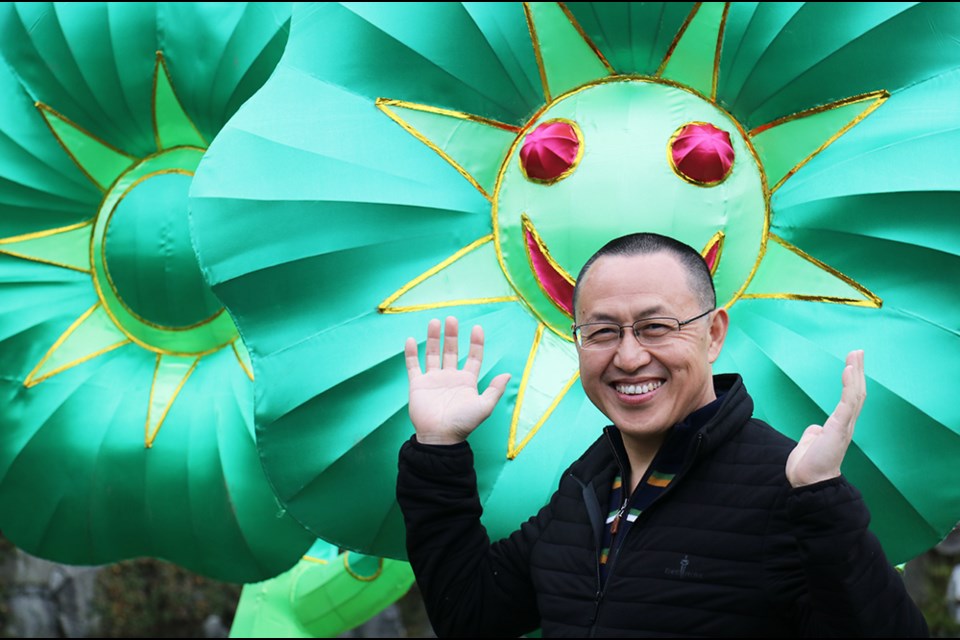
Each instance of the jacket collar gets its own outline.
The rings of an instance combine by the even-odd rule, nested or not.
[[[697,455],[703,455],[713,450],[740,429],[752,417],[753,403],[739,374],[719,374],[714,376],[714,387],[718,398],[716,402],[701,408],[706,411],[698,416],[699,410],[689,417],[693,419],[686,430],[680,425],[688,424],[687,418],[676,426],[691,440],[697,439],[696,434],[700,434]],[[608,425],[601,436],[596,440],[575,465],[574,472],[578,477],[588,480],[593,479],[603,485],[606,479],[596,475],[609,470],[611,462],[615,462],[623,469],[628,468],[619,431],[612,425]],[[682,447],[683,455],[689,455],[693,450],[693,446]]]

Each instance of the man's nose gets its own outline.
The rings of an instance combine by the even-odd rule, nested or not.
[[[652,359],[648,348],[642,345],[636,337],[632,330],[628,329],[624,329],[614,357],[614,364],[623,370],[630,371],[646,364]]]

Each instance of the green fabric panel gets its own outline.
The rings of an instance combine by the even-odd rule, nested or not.
[[[288,41],[292,3],[254,2],[250,3],[235,3],[236,19],[231,23],[233,36],[225,45],[224,53],[212,75],[209,91],[203,91],[199,84],[177,89],[180,100],[188,99],[191,104],[203,105],[194,121],[201,131],[217,132],[222,125],[217,118],[217,113],[233,114],[257,91],[274,71]],[[176,64],[194,68],[199,64],[196,58],[184,57],[176,59]],[[167,8],[171,12],[183,13],[189,19],[188,8],[172,2]],[[168,37],[189,38],[190,34],[185,32],[168,33]],[[274,30],[263,29],[266,24],[277,26]],[[212,13],[213,19],[220,20],[222,16]],[[224,98],[222,106],[216,103]]]
[[[236,337],[236,329],[228,313],[217,313],[219,306],[200,278],[187,230],[185,190],[189,186],[184,181],[200,160],[203,151],[193,147],[177,147],[144,159],[118,179],[104,199],[100,209],[113,215],[97,215],[93,235],[91,251],[97,291],[112,317],[123,331],[148,348],[167,353],[202,354],[226,345]],[[172,313],[165,305],[181,296],[195,298]],[[123,276],[115,284],[110,270],[120,272]],[[140,297],[137,292],[142,288],[150,290]],[[157,321],[180,326],[173,328]],[[118,250],[117,243],[128,245]]]
[[[116,88],[111,59],[110,38],[104,37],[108,20],[109,5],[76,5],[26,2],[6,4],[0,24],[0,39],[4,44],[4,56],[11,67],[16,69],[25,90],[35,100],[51,106],[88,131],[99,130],[96,124],[109,120],[100,104],[99,91],[108,102],[123,96]],[[151,75],[152,54],[143,72]],[[144,43],[156,50],[152,37]],[[126,107],[125,101],[121,98],[113,105]],[[118,139],[108,134],[105,138],[110,141]],[[94,66],[88,70],[84,68],[87,63]],[[76,24],[76,30],[69,25]]]
[[[864,348],[868,383],[867,396],[843,470],[863,492],[874,517],[871,524],[894,563],[911,559],[940,540],[956,521],[957,488],[949,480],[960,443],[955,425],[960,424],[960,415],[952,403],[914,379],[926,365],[906,362],[889,349],[889,335],[903,335],[913,349],[939,353],[944,358],[942,376],[960,376],[956,338],[935,328],[918,326],[912,318],[893,308],[874,309],[783,301],[756,300],[739,302],[731,311],[732,329],[715,371],[743,371],[748,389],[761,404],[757,412],[786,434],[797,439],[808,424],[820,424],[838,403],[843,359],[849,349]],[[776,400],[762,401],[777,388]]]
[[[192,567],[198,572],[234,582],[248,582],[259,573],[283,571],[294,563],[313,538],[289,518],[277,518],[276,501],[266,484],[250,473],[259,458],[244,422],[249,411],[249,381],[228,349],[204,358],[172,407],[152,449],[145,449],[143,424],[149,391],[141,382],[153,375],[156,358],[131,345],[102,356],[98,367],[76,367],[36,386],[45,393],[25,395],[9,385],[2,387],[5,399],[13,391],[12,405],[31,414],[30,422],[17,424],[12,433],[34,433],[9,468],[0,487],[0,506],[22,507],[17,518],[4,521],[5,535],[34,554],[60,562],[100,564],[142,555],[143,540],[153,540],[152,555]],[[45,467],[38,464],[53,451],[61,452],[64,474],[49,474],[47,480],[30,479]],[[40,495],[62,494],[62,501],[41,500],[22,490],[25,481],[35,485]],[[140,416],[136,422],[114,419],[127,414]],[[91,472],[103,464],[112,474]],[[117,477],[124,479],[122,491],[117,489]],[[241,430],[226,428],[240,423]]]
[[[861,195],[904,193],[904,198],[915,197],[921,193],[950,192],[956,190],[951,149],[960,142],[956,113],[950,106],[960,99],[960,69],[954,69],[933,80],[893,95],[870,115],[847,132],[838,140],[813,158],[793,176],[774,194],[773,203],[779,212],[798,204]],[[859,220],[861,215],[854,212],[838,219]],[[908,234],[914,226],[912,219],[910,224],[900,224]],[[869,223],[872,219],[867,215],[862,222]]]
[[[233,638],[311,638],[315,636],[307,632],[290,613],[290,592],[289,585],[293,575],[292,571],[272,579],[244,585],[236,607],[233,620],[228,637]]]
[[[721,71],[718,80],[718,96],[722,96],[726,104],[741,103],[740,92],[753,77],[758,67],[773,71],[765,58],[767,50],[778,45],[779,40],[786,37],[785,30],[790,29],[791,22],[798,13],[810,11],[810,3],[759,2],[731,4],[724,27],[721,57]],[[774,56],[772,63],[783,63],[779,56]],[[750,122],[751,127],[762,123]]]
[[[50,130],[34,105],[34,101],[21,85],[10,66],[0,64],[0,91],[5,97],[0,124],[0,203],[5,213],[0,222],[0,237],[17,235],[79,223],[90,219],[90,210],[102,197],[101,191],[86,177],[77,171],[77,167],[60,145],[44,142],[52,138]]]
[[[956,283],[960,277],[960,249],[957,245],[955,211],[958,193],[923,193],[882,194],[817,202],[817,206],[791,209],[791,220],[804,219],[803,227],[789,227],[789,240],[867,287],[883,299],[884,307],[906,311],[923,325],[957,334],[960,328]],[[910,217],[909,229],[901,234],[896,232],[903,223],[903,212],[913,205],[923,214]],[[844,214],[852,211],[870,212],[844,220]],[[929,388],[923,394],[942,395]],[[832,213],[829,221],[822,217]],[[902,265],[911,265],[906,272]]]
[[[354,249],[329,250],[316,257],[304,258],[257,270],[242,278],[236,277],[213,289],[220,299],[240,300],[240,305],[232,310],[239,322],[245,322],[250,330],[243,335],[246,345],[255,355],[266,356],[282,349],[290,335],[298,334],[324,340],[327,329],[347,329],[337,320],[345,315],[360,321],[377,321],[379,305],[401,287],[441,262],[476,238],[458,230],[451,235],[438,229],[408,236],[402,233],[399,221],[383,232],[392,232],[393,238]],[[285,330],[276,334],[258,330],[276,322],[271,313],[261,314],[262,305],[267,305],[284,318]],[[361,366],[370,352],[365,349],[351,358],[348,367]],[[311,282],[310,295],[305,296],[297,284],[305,278]],[[467,229],[474,223],[468,216],[450,216],[451,220],[463,221],[463,227]],[[390,337],[379,335],[372,339],[371,346]],[[326,379],[326,372],[318,372],[318,381]],[[338,220],[335,225],[345,225],[348,220]],[[324,300],[328,304],[316,305],[316,300]],[[270,248],[279,251],[283,245],[279,244]],[[276,278],[280,278],[280,284],[269,284]],[[346,372],[330,372],[334,377]],[[326,277],[330,273],[337,273],[337,277]],[[395,318],[402,314],[387,314]],[[410,256],[409,260],[397,257]]]
[[[252,375],[253,367],[248,349],[246,347],[243,341],[238,339],[233,342],[232,345],[236,352],[238,358],[245,370]]]
[[[810,201],[777,209],[777,232],[795,242],[801,237],[805,246],[825,244],[817,239],[818,233],[823,240],[830,239],[829,245],[835,249],[835,242],[855,235],[875,246],[877,253],[872,256],[866,251],[862,255],[871,262],[883,263],[891,250],[915,252],[917,257],[924,256],[917,267],[926,270],[930,268],[927,262],[942,253],[942,259],[960,258],[960,235],[951,232],[955,230],[956,216],[954,212],[960,205],[960,193],[952,191],[931,191],[855,194],[833,198],[815,197]],[[902,224],[905,211],[911,208],[922,215],[911,216],[909,225]]]

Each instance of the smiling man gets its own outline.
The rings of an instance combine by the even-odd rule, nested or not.
[[[869,514],[859,492],[841,474],[840,467],[866,394],[862,351],[850,352],[843,372],[841,400],[823,425],[810,425],[797,443],[752,416],[753,403],[739,374],[713,374],[728,328],[728,312],[718,307],[708,265],[694,248],[657,234],[632,234],[609,242],[584,264],[574,288],[574,335],[584,392],[611,422],[590,448],[565,472],[551,501],[507,538],[491,543],[480,521],[481,510],[468,436],[491,412],[505,390],[510,374],[498,374],[481,394],[477,384],[483,352],[483,329],[474,326],[464,368],[458,368],[457,320],[447,317],[442,340],[439,320],[429,322],[423,370],[415,339],[407,339],[406,357],[410,388],[409,411],[416,432],[400,451],[397,495],[407,526],[407,551],[434,628],[439,636],[518,636],[541,629],[544,636],[725,636],[748,637],[811,636],[928,636],[927,625],[869,527]]]

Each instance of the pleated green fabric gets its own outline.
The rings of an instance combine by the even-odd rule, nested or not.
[[[235,323],[204,280],[191,242],[187,196],[198,164],[222,126],[267,79],[279,60],[288,37],[291,6],[284,3],[24,3],[0,5],[0,246],[0,531],[20,548],[36,556],[61,563],[95,565],[141,556],[162,558],[214,579],[242,583],[267,579],[291,568],[316,539],[276,502],[255,447],[252,368]]]

